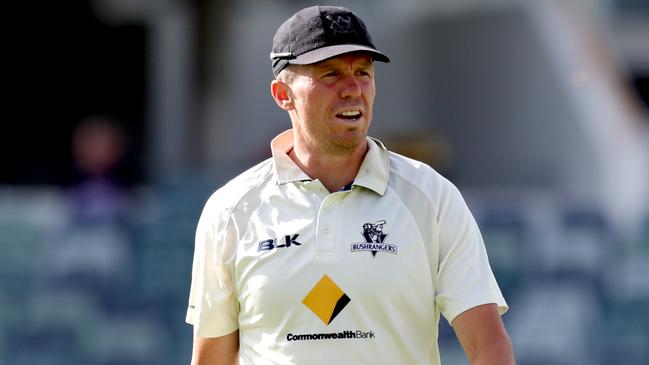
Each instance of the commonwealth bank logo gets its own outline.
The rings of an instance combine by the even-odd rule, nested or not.
[[[314,313],[320,320],[328,326],[347,305],[350,301],[350,299],[333,281],[330,277],[325,274],[304,298],[301,302]]]
[[[366,251],[370,251],[373,257],[376,257],[377,252],[381,252],[390,253],[396,255],[397,253],[397,246],[394,244],[386,243],[384,242],[387,236],[387,234],[383,232],[383,227],[386,223],[385,219],[374,223],[365,223],[362,227],[362,235],[365,239],[365,242],[352,243],[351,248],[351,252]]]

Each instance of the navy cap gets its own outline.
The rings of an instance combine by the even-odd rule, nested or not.
[[[370,53],[374,61],[389,62],[389,58],[375,48],[364,23],[352,12],[348,8],[329,6],[313,6],[301,10],[296,13],[279,27],[273,39],[273,44],[270,56],[272,63],[273,72],[275,76],[289,64],[306,65],[316,63],[343,54],[351,52],[362,51]]]

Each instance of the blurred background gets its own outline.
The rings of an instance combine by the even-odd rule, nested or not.
[[[273,32],[290,14],[314,3],[300,0],[75,0],[60,2],[27,3],[5,10],[14,30],[9,35],[5,88],[9,90],[0,146],[0,364],[95,364],[100,365],[189,364],[192,329],[183,322],[190,281],[194,229],[204,202],[215,189],[246,168],[270,156],[269,139],[290,126],[286,114],[275,107],[268,90],[272,75],[268,56]],[[377,94],[372,132],[393,150],[426,162],[450,179],[461,189],[483,232],[492,266],[511,309],[504,317],[520,364],[647,364],[649,348],[649,0],[358,0],[337,2],[353,9],[364,19],[378,47],[392,58],[391,64],[377,64]],[[444,364],[467,364],[448,324],[443,319],[439,342]]]

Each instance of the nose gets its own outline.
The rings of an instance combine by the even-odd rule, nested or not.
[[[360,81],[353,75],[348,75],[343,78],[342,83],[343,81],[343,86],[340,93],[341,98],[357,98],[362,94],[362,90]]]

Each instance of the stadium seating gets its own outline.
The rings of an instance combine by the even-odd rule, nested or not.
[[[79,241],[121,237],[128,245],[128,260],[111,285],[104,285],[86,272],[57,277],[51,259],[69,230],[66,220],[67,204],[62,191],[41,189],[0,190],[0,365],[55,365],[59,364],[138,365],[188,364],[191,354],[191,328],[183,322],[191,274],[194,229],[203,204],[211,192],[209,184],[182,181],[164,186],[143,188],[136,193],[122,236],[104,228],[94,230],[98,237],[90,238],[92,230],[87,225],[74,237]],[[483,233],[491,264],[511,308],[504,318],[515,347],[519,364],[644,364],[649,356],[649,254],[649,221],[632,242],[625,242],[611,233],[605,219],[596,209],[573,206],[534,192],[522,193],[514,197],[477,192],[467,192],[469,204]],[[449,325],[441,319],[439,340],[442,359],[452,365],[468,363]]]

